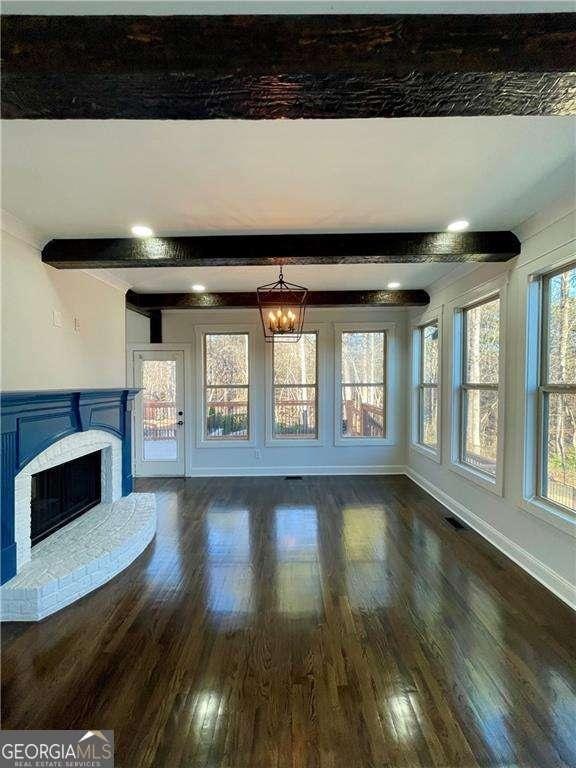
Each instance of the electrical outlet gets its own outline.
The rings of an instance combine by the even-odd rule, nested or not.
[[[62,327],[62,313],[59,311],[54,309],[53,312],[53,326],[56,327]]]
[[[257,448],[254,452],[254,456],[256,460],[261,460],[261,451],[258,449]]]

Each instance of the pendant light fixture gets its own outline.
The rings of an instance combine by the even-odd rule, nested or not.
[[[257,298],[266,342],[280,341],[291,342],[296,342],[300,339],[302,332],[308,291],[305,287],[284,281],[282,266],[280,268],[279,279],[274,283],[267,284],[257,288]]]

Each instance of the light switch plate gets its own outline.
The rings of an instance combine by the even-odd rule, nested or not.
[[[62,327],[62,314],[61,312],[57,310],[53,310],[53,326],[56,327]]]

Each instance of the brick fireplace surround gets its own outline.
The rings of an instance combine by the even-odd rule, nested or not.
[[[114,390],[53,391],[4,393],[0,395],[2,436],[1,559],[3,585],[0,589],[1,616],[3,620],[36,621],[68,605],[104,583],[128,566],[146,547],[154,537],[156,526],[154,495],[132,493],[131,456],[131,409],[137,390]],[[36,473],[98,450],[102,456],[101,503],[31,548],[31,496],[32,476]]]

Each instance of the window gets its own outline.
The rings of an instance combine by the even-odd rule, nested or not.
[[[460,447],[459,456],[460,462],[491,478],[495,478],[497,472],[499,400],[500,320],[500,300],[497,296],[462,310],[462,339],[460,403]]]
[[[542,280],[542,308],[541,359],[539,397],[540,431],[539,495],[544,499],[576,512],[576,264],[546,276]]]
[[[298,342],[277,342],[272,345],[272,387],[273,391],[272,414],[272,437],[283,439],[316,439],[318,435],[317,415],[318,411],[317,370],[317,332],[304,332]]]
[[[245,333],[205,333],[204,338],[204,439],[209,440],[249,440],[249,335]]]
[[[417,362],[418,400],[417,442],[425,447],[436,451],[438,447],[438,433],[439,395],[438,391],[439,369],[439,326],[437,321],[433,321],[416,329],[418,336]]]
[[[386,433],[385,412],[386,386],[386,335],[383,330],[377,331],[344,331],[341,335],[341,437],[346,438],[384,438]]]

